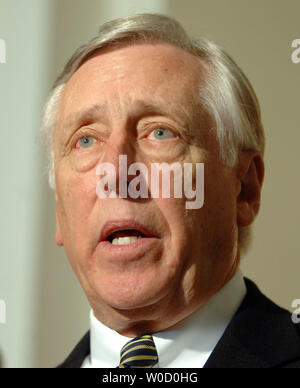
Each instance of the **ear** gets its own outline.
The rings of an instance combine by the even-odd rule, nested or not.
[[[239,226],[248,226],[253,222],[260,208],[260,203],[261,191],[264,175],[264,164],[262,156],[260,152],[255,150],[245,151],[240,154],[238,167],[237,170],[237,176],[240,183],[240,191],[237,198],[237,222]]]
[[[56,228],[55,241],[57,245],[61,246],[65,245],[63,243],[63,239],[60,228],[59,221],[57,205],[57,199],[58,199],[56,191],[55,190],[56,207]]]

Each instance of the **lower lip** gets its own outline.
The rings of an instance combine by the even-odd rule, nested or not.
[[[159,239],[155,237],[148,237],[144,238],[141,238],[132,243],[128,244],[120,244],[122,245],[113,244],[106,240],[99,243],[98,248],[101,252],[101,254],[107,255],[112,259],[122,259],[128,260],[133,259],[137,259],[147,251],[152,248],[151,246],[158,243]]]

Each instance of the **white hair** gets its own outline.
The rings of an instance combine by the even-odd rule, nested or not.
[[[199,101],[214,120],[216,132],[220,148],[220,158],[226,165],[234,166],[237,161],[240,150],[259,150],[263,155],[265,142],[259,104],[252,86],[242,71],[226,52],[213,42],[206,39],[194,39],[190,38],[180,24],[175,20],[167,16],[156,14],[139,14],[134,16],[114,20],[103,25],[96,36],[91,41],[77,49],[54,84],[52,91],[46,104],[42,124],[42,135],[48,151],[49,163],[48,167],[50,188],[55,189],[55,177],[53,143],[53,134],[56,123],[58,107],[62,91],[65,85],[78,68],[94,54],[104,48],[115,48],[138,42],[165,42],[178,47],[198,57],[208,65],[199,94]],[[245,252],[250,240],[250,227],[239,227],[239,234],[240,248]]]

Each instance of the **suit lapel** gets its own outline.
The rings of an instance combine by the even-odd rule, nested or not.
[[[292,323],[290,313],[276,305],[262,294],[252,281],[245,278],[247,293],[245,298],[204,367],[207,368],[265,368],[280,367],[300,358],[299,333],[297,326]]]
[[[90,353],[90,331],[88,331],[76,346],[68,357],[63,363],[56,367],[59,368],[80,368],[84,360]]]

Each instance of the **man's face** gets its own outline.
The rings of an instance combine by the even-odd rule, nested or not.
[[[213,123],[200,104],[199,89],[203,81],[205,65],[198,59],[185,51],[164,43],[151,44],[138,44],[100,53],[92,57],[78,69],[68,82],[63,92],[55,134],[55,162],[57,210],[57,243],[64,245],[67,255],[97,317],[103,322],[121,332],[126,333],[128,328],[141,324],[154,331],[163,329],[163,325],[170,325],[183,318],[202,304],[234,274],[238,262],[237,243],[237,200],[239,186],[234,169],[224,166],[219,159],[219,150]],[[186,198],[150,198],[146,199],[118,198],[98,198],[95,188],[99,179],[95,172],[99,163],[110,162],[115,166],[118,180],[118,155],[127,155],[127,163],[142,162],[151,170],[151,163],[204,163],[204,206],[200,209],[185,210]],[[152,236],[126,246],[113,245],[100,239],[103,228],[108,223],[128,220],[137,222],[150,231]]]

